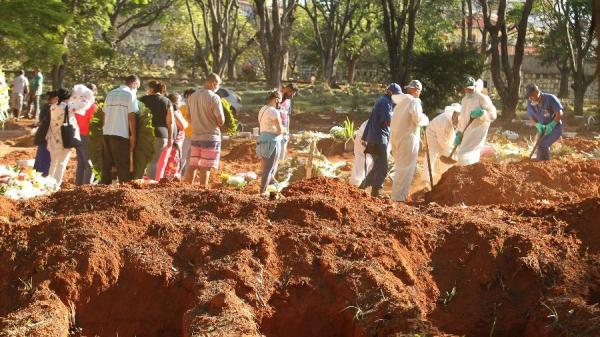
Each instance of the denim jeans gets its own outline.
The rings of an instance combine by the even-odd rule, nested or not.
[[[365,179],[366,187],[370,186],[376,189],[381,189],[388,172],[388,161],[387,144],[369,144],[367,148],[373,159],[373,164],[372,168],[368,173]]]
[[[275,175],[277,171],[278,163],[281,153],[281,143],[278,143],[274,150],[272,155],[268,158],[262,158],[262,170],[260,194],[265,193],[269,184],[274,180]]]
[[[550,160],[550,146],[559,139],[562,135],[562,127],[563,126],[559,125],[554,128],[552,132],[548,135],[544,136],[539,142],[537,151],[536,156],[536,160]]]
[[[81,135],[81,144],[76,149],[77,168],[76,171],[76,185],[78,186],[86,184],[90,184],[92,179],[92,172],[91,167],[89,163],[88,146],[88,135]]]

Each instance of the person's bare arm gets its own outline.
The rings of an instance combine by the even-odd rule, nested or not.
[[[130,151],[134,151],[136,144],[136,113],[132,112],[131,111],[128,115],[128,121],[130,136]]]
[[[224,125],[225,121],[224,110],[221,102],[220,99],[215,99],[215,105],[216,103],[215,110],[215,116],[217,121],[217,125],[220,127]]]
[[[563,110],[561,109],[556,112],[555,120],[554,118],[554,120],[558,123],[560,123],[562,119],[563,114]]]
[[[171,146],[173,142],[173,120],[174,122],[173,113],[173,108],[169,107],[167,111],[166,120],[168,135],[168,146]]]

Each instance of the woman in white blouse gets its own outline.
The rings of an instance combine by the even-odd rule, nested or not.
[[[73,94],[67,89],[63,88],[56,90],[56,96],[58,96],[58,102],[50,105],[50,126],[46,135],[47,146],[50,153],[50,169],[48,176],[53,177],[56,182],[56,189],[59,189],[68,164],[71,157],[71,148],[64,148],[61,131],[61,127],[65,122],[65,113],[67,113],[67,121],[72,125],[75,130],[75,138],[81,139],[75,113],[84,114],[93,102],[93,92],[83,85],[78,84],[73,89]]]
[[[258,117],[260,131],[260,135],[257,144],[257,155],[262,158],[262,173],[260,193],[265,194],[268,186],[274,179],[277,169],[278,160],[281,150],[281,143],[284,131],[282,124],[279,106],[282,97],[278,90],[273,90],[267,95],[266,104],[259,110]]]

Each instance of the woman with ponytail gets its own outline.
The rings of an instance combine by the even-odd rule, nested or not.
[[[174,112],[170,100],[164,96],[167,85],[157,80],[151,80],[147,83],[146,90],[147,94],[140,99],[151,112],[155,138],[154,147],[155,151],[153,159],[150,163],[146,173],[149,178],[158,181],[163,177],[168,158],[169,158],[173,143],[173,124],[174,120],[173,116]]]

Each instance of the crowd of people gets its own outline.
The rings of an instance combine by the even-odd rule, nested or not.
[[[429,161],[423,166],[435,176],[438,171],[445,171],[450,164],[465,165],[477,163],[491,123],[498,117],[491,99],[484,93],[483,82],[466,75],[462,102],[447,106],[442,113],[431,120],[424,114],[420,98],[423,88],[421,81],[413,80],[402,90],[400,85],[391,82],[385,94],[378,98],[367,120],[362,123],[355,136],[355,159],[350,182],[362,189],[370,188],[373,197],[386,197],[381,191],[389,171],[388,156],[393,156],[393,181],[391,199],[398,201],[405,201],[416,172],[422,129],[424,127]],[[101,184],[110,184],[114,181],[127,182],[133,179],[135,150],[137,143],[137,116],[140,112],[139,101],[150,111],[154,133],[154,154],[144,172],[148,178],[157,181],[165,177],[179,178],[192,185],[198,178],[200,185],[208,189],[211,172],[219,167],[221,152],[221,130],[225,124],[224,101],[217,93],[221,84],[219,74],[208,74],[201,87],[184,90],[183,101],[178,93],[167,94],[167,85],[157,80],[149,80],[145,87],[146,94],[138,99],[137,92],[141,85],[140,79],[134,75],[127,77],[124,83],[107,94],[103,105]],[[76,185],[90,184],[93,176],[88,150],[89,125],[98,106],[95,101],[97,90],[95,84],[75,85],[72,90],[62,88],[45,93],[49,103],[40,109],[40,101],[44,78],[37,67],[30,81],[21,70],[15,75],[11,92],[11,108],[15,118],[20,118],[26,105],[25,116],[38,120],[35,142],[38,147],[34,168],[45,175],[53,176],[59,188],[74,147],[77,156]],[[264,104],[257,113],[259,132],[256,151],[262,162],[260,193],[266,195],[269,184],[277,184],[275,178],[278,165],[286,157],[293,98],[299,88],[293,83],[267,93]],[[537,159],[550,160],[550,146],[561,137],[563,107],[554,95],[542,93],[536,85],[528,85],[525,90],[528,101],[528,116],[538,135]]]
[[[391,151],[394,160],[391,198],[396,201],[405,201],[415,175],[421,139],[420,134],[422,128],[426,128],[426,142],[430,165],[425,162],[425,170],[435,175],[437,162],[444,167],[439,170],[443,172],[451,165],[455,163],[462,166],[479,162],[482,149],[485,143],[490,125],[497,117],[497,111],[488,95],[483,93],[483,82],[466,75],[464,86],[464,95],[461,104],[455,103],[445,108],[443,112],[430,121],[423,111],[420,98],[423,87],[421,81],[413,80],[405,87],[406,93],[402,92],[401,87],[394,82],[389,85],[386,93],[377,100],[368,119],[360,127],[355,138],[354,148],[355,158],[350,183],[362,189],[371,188],[371,195],[375,197],[386,198],[381,192],[384,181],[388,174],[388,157]],[[535,84],[526,86],[527,112],[531,125],[537,129],[537,160],[550,160],[550,146],[561,137],[563,108],[556,96],[542,92]],[[454,153],[457,160],[449,158]]]

